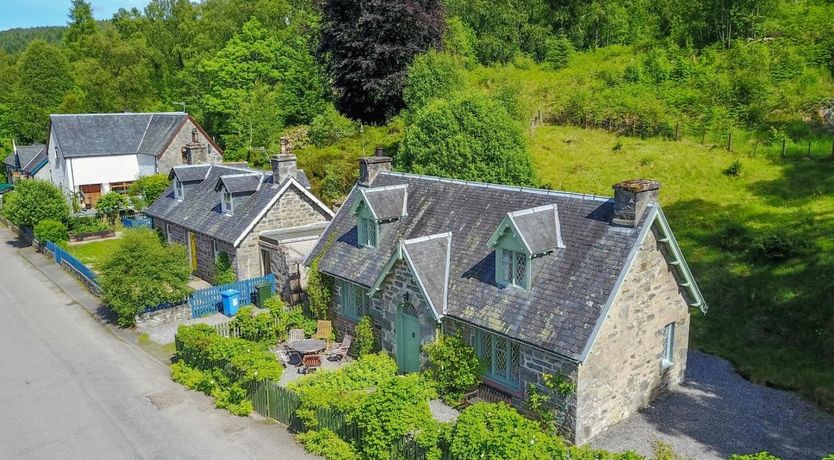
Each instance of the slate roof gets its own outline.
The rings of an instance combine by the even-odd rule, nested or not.
[[[180,166],[173,168],[169,174],[169,179],[173,179],[175,175],[180,181],[184,182],[201,181],[205,179],[211,167],[210,165],[189,165],[187,166]]]
[[[263,182],[265,174],[263,173],[246,173],[240,174],[226,175],[219,177],[215,187],[215,191],[220,191],[224,186],[230,194],[249,193],[257,191]]]
[[[275,184],[271,173],[242,167],[219,164],[200,166],[207,169],[204,180],[196,183],[186,190],[184,198],[181,202],[174,197],[173,184],[145,211],[148,215],[234,245],[272,204],[276,200],[284,186],[294,187],[305,186],[294,179],[287,179],[281,184]],[[215,191],[215,186],[222,176],[236,176],[242,173],[249,174],[262,179],[261,187],[251,195],[235,202],[234,215],[229,215],[221,213],[220,193]],[[198,169],[191,166],[177,166],[172,173],[180,177],[196,177]]]
[[[407,214],[407,187],[403,185],[389,187],[384,187],[366,188],[360,189],[365,201],[378,221],[401,217]]]
[[[172,113],[124,113],[102,114],[69,114],[51,115],[51,132],[64,157],[77,157],[134,154],[138,153],[158,156],[169,143],[187,119],[188,115],[182,112]]]
[[[558,206],[554,204],[552,205],[542,206],[530,209],[508,213],[508,217],[512,220],[525,244],[533,255],[538,254],[563,246],[561,239],[561,228],[559,224],[558,210]]]
[[[612,199],[577,194],[472,183],[383,171],[374,181],[373,187],[408,185],[408,216],[380,226],[377,250],[358,245],[355,219],[350,211],[361,192],[355,187],[308,259],[320,255],[326,243],[332,239],[332,244],[319,261],[319,269],[326,273],[371,288],[401,241],[443,233],[451,233],[451,251],[446,311],[447,315],[578,361],[637,240],[646,218],[635,228],[611,226],[614,204]],[[495,251],[486,244],[490,235],[510,212],[557,204],[564,247],[533,260],[532,286],[530,291],[511,286],[501,287],[495,283]],[[441,271],[440,256],[426,251],[425,260],[421,254],[413,258],[421,274]],[[426,281],[432,291],[437,289],[435,281]],[[534,224],[523,219],[525,229]],[[420,251],[408,250],[413,257]]]
[[[450,264],[452,237],[451,232],[422,238],[403,241],[402,246],[408,260],[427,292],[430,302],[438,315],[446,314],[447,308],[448,280]]]
[[[37,143],[29,145],[17,145],[14,153],[7,156],[4,160],[5,164],[12,169],[18,169],[17,163],[15,158],[15,154],[18,156],[20,167],[19,169],[30,174],[34,174],[38,168],[47,158],[46,145]]]

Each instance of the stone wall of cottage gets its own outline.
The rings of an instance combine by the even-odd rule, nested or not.
[[[439,324],[435,320],[428,304],[411,271],[405,262],[401,260],[395,263],[383,282],[379,290],[370,300],[368,313],[372,318],[374,325],[375,337],[381,350],[396,358],[397,350],[397,312],[407,292],[409,301],[416,308],[421,331],[421,344],[426,344],[436,340],[439,328]],[[334,286],[334,290],[332,298],[334,307],[335,327],[340,338],[347,334],[354,334],[355,321],[342,315],[342,299],[341,284],[338,280]],[[421,366],[425,364],[427,358],[421,353]]]
[[[215,264],[213,243],[215,239],[208,236],[195,232],[196,236],[197,256],[197,270],[193,273],[197,276],[210,283],[213,282],[215,271]],[[154,218],[154,227],[159,229],[167,241],[185,246],[189,257],[190,248],[188,238],[189,229],[170,223],[158,218]],[[232,268],[237,272],[237,262],[235,257],[236,253],[234,247],[230,244],[218,240],[218,250],[229,255]]]
[[[627,417],[648,404],[658,393],[671,386],[679,384],[684,378],[689,335],[689,308],[665,259],[653,232],[649,232],[639,249],[637,256],[604,322],[585,362],[580,366],[577,394],[577,443],[584,443],[605,428]],[[662,363],[665,325],[675,322],[674,364],[664,370]]]
[[[264,232],[272,230],[284,229],[324,222],[330,220],[330,215],[326,213],[314,202],[294,186],[290,186],[281,198],[244,239],[237,250],[237,275],[242,279],[254,277],[262,275],[259,235]]]
[[[286,250],[283,246],[277,245],[260,240],[260,245],[261,249],[268,251],[270,260],[270,268],[275,275],[277,292],[285,302],[291,304],[295,303],[291,297],[290,280],[291,274],[287,260],[287,254]]]
[[[192,121],[187,119],[172,141],[163,152],[158,159],[158,172],[162,174],[168,174],[173,167],[178,165],[187,164],[183,161],[182,148],[188,144],[192,144],[192,130],[196,127]],[[195,151],[195,156],[192,157],[192,164],[215,163],[221,162],[222,158],[199,129],[198,128],[196,138],[198,142],[203,148]]]

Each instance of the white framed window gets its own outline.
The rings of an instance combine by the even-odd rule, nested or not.
[[[342,315],[349,319],[356,320],[360,319],[363,315],[367,314],[368,310],[369,298],[366,290],[354,284],[342,280],[340,286],[340,291],[342,311]]]
[[[361,218],[357,218],[358,234],[359,244],[366,247],[376,248],[378,241],[378,230],[377,223],[374,219]]]
[[[180,180],[176,179],[175,178],[174,186],[175,198],[180,201],[182,201],[184,197],[184,188],[183,184]]]
[[[474,346],[477,354],[483,360],[485,367],[485,376],[491,380],[513,388],[518,388],[520,381],[520,364],[521,360],[520,349],[517,343],[507,339],[507,338],[478,329],[475,329]]]
[[[232,195],[224,188],[221,193],[222,195],[222,202],[221,204],[222,212],[229,215],[233,214],[233,204]]]
[[[170,226],[167,222],[165,225],[166,242],[169,244],[170,244],[172,239],[171,236]]]
[[[212,240],[213,244],[213,257],[215,261],[216,262],[220,254],[220,252],[219,245],[217,240]]]
[[[663,369],[670,367],[674,364],[674,349],[675,327],[675,323],[673,322],[666,325],[664,329],[664,340],[663,344],[664,348],[663,352],[662,365]]]
[[[529,281],[529,258],[527,254],[520,252],[499,248],[496,253],[497,263],[496,276],[497,274],[497,281],[501,284],[511,285],[527,289],[529,288],[528,279]]]

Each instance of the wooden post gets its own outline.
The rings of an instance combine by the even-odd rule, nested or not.
[[[807,154],[810,160],[811,156],[811,140],[809,137],[808,144],[808,150]]]
[[[702,131],[702,134],[701,145],[704,145],[705,141],[705,137],[706,131],[707,130]]]
[[[755,157],[757,153],[757,149],[759,144],[759,140],[758,136],[756,136],[755,141],[753,153],[754,158]]]
[[[729,131],[728,135],[727,150],[727,151],[731,151],[732,149],[732,131]]]
[[[675,141],[678,141],[679,139],[680,127],[679,123],[677,123],[675,129]]]
[[[783,139],[782,144],[781,156],[784,160],[785,157],[786,151],[786,139]]]

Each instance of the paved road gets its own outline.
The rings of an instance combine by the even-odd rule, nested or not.
[[[652,405],[634,416],[612,427],[590,441],[592,446],[615,451],[634,450],[643,454],[652,454],[652,442],[659,440],[673,446],[678,454],[685,458],[706,459],[725,459],[735,453],[752,453],[766,450],[785,460],[801,459],[818,460],[829,453],[834,453],[834,417],[824,413],[795,394],[751,383],[740,376],[729,362],[721,358],[693,350],[689,355],[686,382],[679,388],[660,396]]]
[[[167,367],[135,346],[120,339],[94,319],[19,255],[11,244],[12,234],[0,225],[0,459],[110,459],[267,458],[294,459],[309,458],[282,426],[231,415],[214,407],[210,399],[199,393],[188,391],[169,380]]]

